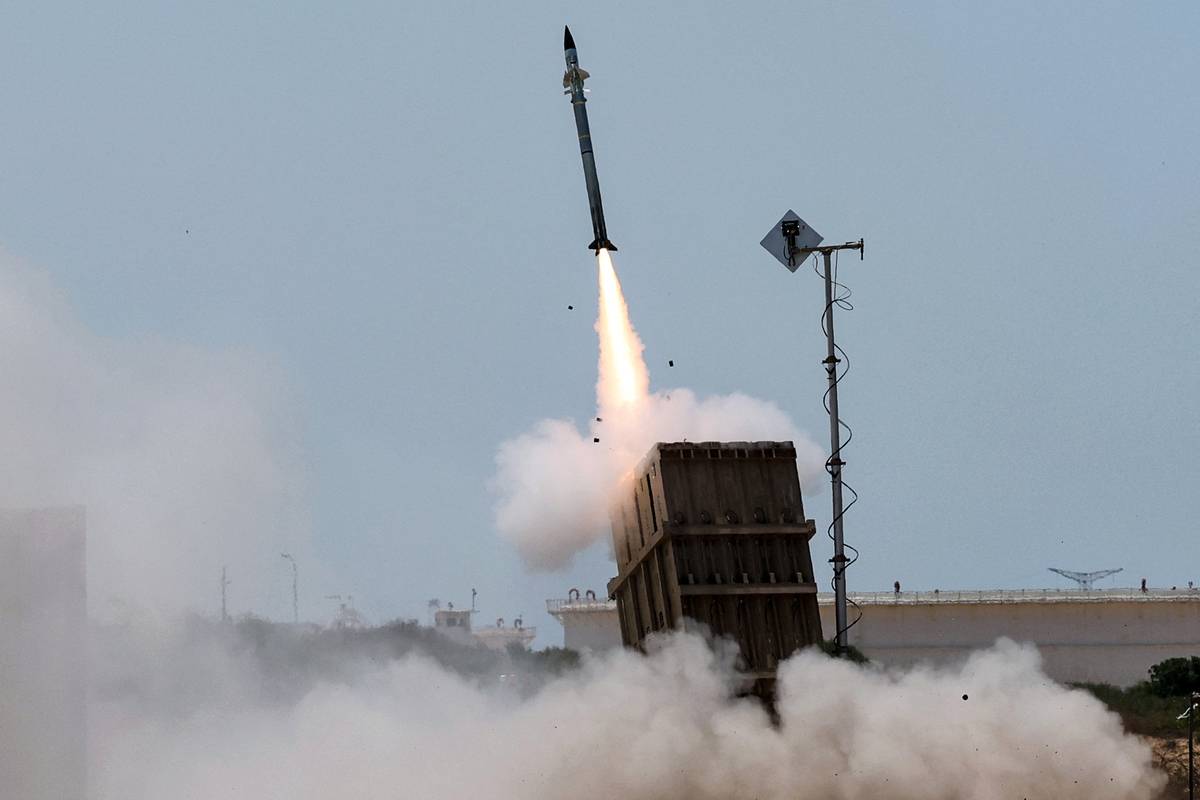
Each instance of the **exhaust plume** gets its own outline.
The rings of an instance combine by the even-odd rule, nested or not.
[[[584,432],[568,419],[541,420],[527,432],[500,444],[496,457],[497,469],[491,485],[499,497],[494,516],[500,533],[513,543],[529,568],[554,571],[566,567],[576,554],[597,542],[608,541],[608,507],[621,480],[657,441],[760,440],[791,440],[795,443],[802,488],[810,492],[820,485],[818,478],[823,472],[824,450],[796,427],[776,405],[740,393],[699,398],[689,389],[670,389],[651,394],[642,343],[633,326],[610,253],[602,248],[598,253],[599,312],[595,327],[599,341],[596,420]]]
[[[649,376],[642,355],[644,347],[629,318],[628,309],[609,251],[602,249],[597,254],[599,285],[599,312],[595,328],[599,335],[600,349],[597,391],[598,406],[602,417],[629,413],[636,414],[648,394]]]

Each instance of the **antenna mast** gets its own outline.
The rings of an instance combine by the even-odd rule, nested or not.
[[[852,559],[846,558],[843,530],[844,513],[842,468],[845,464],[842,454],[841,430],[844,425],[839,415],[838,384],[846,372],[839,373],[838,366],[841,361],[834,334],[834,307],[846,301],[846,295],[838,296],[834,290],[835,285],[833,261],[834,255],[843,250],[858,250],[861,260],[864,250],[864,239],[836,245],[822,245],[823,238],[790,209],[759,244],[794,273],[812,254],[820,254],[823,262],[825,305],[822,322],[827,341],[827,356],[823,362],[827,374],[828,388],[826,394],[830,425],[831,452],[825,466],[832,482],[832,536],[834,544],[833,568],[834,576],[836,639],[837,652],[843,653],[847,651],[849,629],[845,572]]]
[[[227,610],[227,588],[231,582],[227,578],[227,567],[223,565],[221,572],[221,622],[229,622]]]
[[[293,574],[292,589],[293,620],[294,624],[298,624],[299,620],[298,615],[298,569],[297,564],[293,556],[288,553],[281,553],[281,557],[290,562]]]
[[[1123,568],[1109,569],[1090,572],[1080,572],[1055,568],[1047,568],[1052,572],[1056,573],[1076,582],[1083,591],[1093,591],[1095,581],[1100,579],[1123,571]]]

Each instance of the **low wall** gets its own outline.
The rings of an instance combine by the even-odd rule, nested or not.
[[[852,596],[864,616],[849,630],[849,641],[871,659],[885,665],[906,666],[918,663],[946,663],[964,658],[973,650],[989,647],[1000,636],[1038,645],[1048,675],[1059,682],[1102,682],[1126,687],[1147,678],[1150,666],[1166,658],[1200,654],[1200,592],[1119,590],[1096,592],[948,592],[935,595],[891,594]],[[834,634],[832,598],[822,595],[820,606],[824,631],[830,639]]]

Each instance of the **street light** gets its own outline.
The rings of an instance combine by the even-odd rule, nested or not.
[[[290,562],[293,573],[293,583],[292,587],[293,601],[293,618],[294,624],[298,624],[299,620],[298,615],[298,569],[297,564],[293,556],[288,553],[281,553],[281,557]]]

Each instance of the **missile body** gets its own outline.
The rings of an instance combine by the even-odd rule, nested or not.
[[[570,95],[577,128],[594,234],[594,240],[587,247],[597,252],[602,248],[613,251],[618,249],[608,240],[586,108],[584,82],[590,75],[579,66],[576,49],[569,28],[565,28],[564,44],[566,69],[563,80],[564,94]]]

